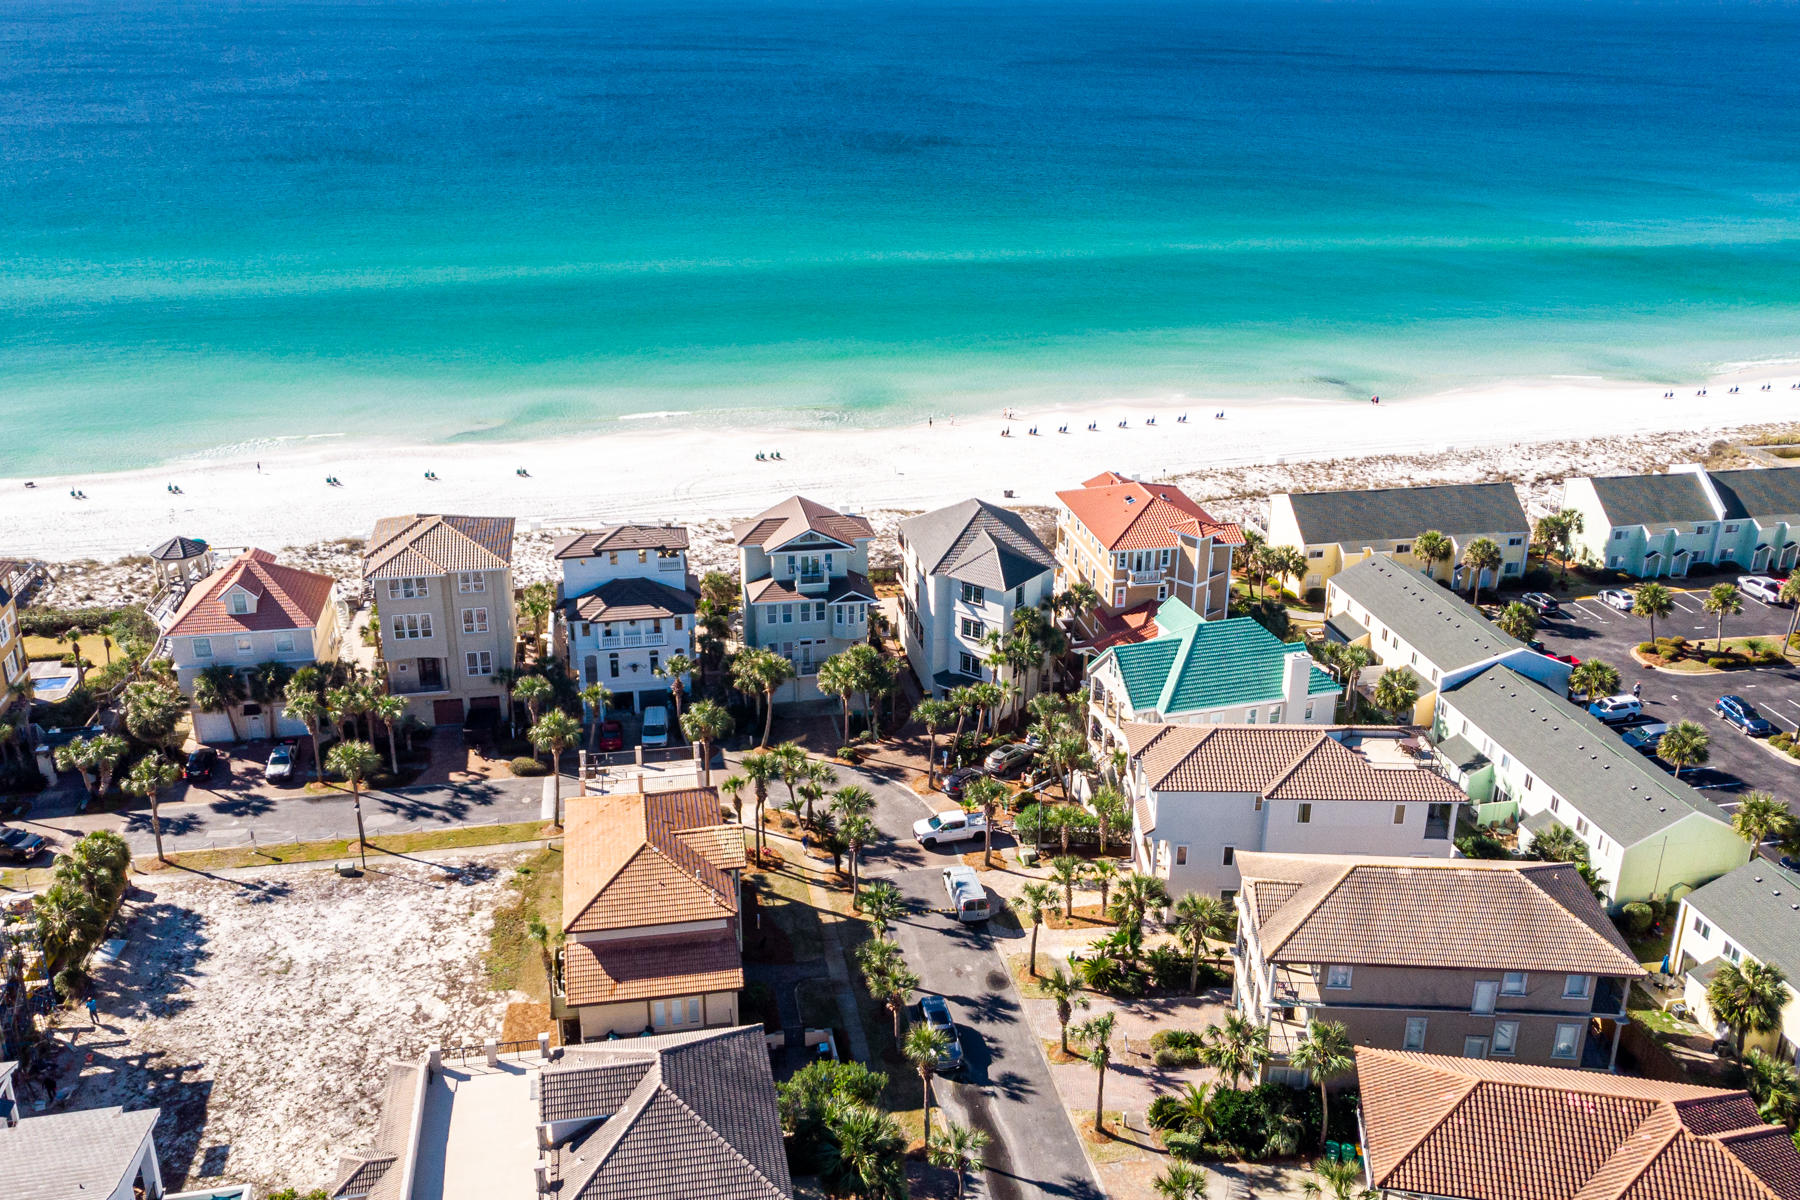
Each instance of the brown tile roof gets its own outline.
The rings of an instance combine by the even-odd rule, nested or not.
[[[1165,792],[1240,792],[1293,801],[1355,801],[1389,803],[1465,803],[1467,797],[1451,783],[1421,765],[1376,765],[1341,739],[1379,739],[1383,733],[1364,733],[1351,726],[1329,730],[1305,726],[1228,726],[1128,723],[1125,728],[1128,751],[1140,759],[1150,788]]]
[[[333,577],[279,564],[267,550],[250,549],[191,588],[166,632],[171,636],[224,635],[254,631],[303,630],[316,628],[332,599]],[[236,586],[258,598],[253,611],[241,615],[229,612],[224,601],[225,592]]]
[[[1539,971],[1635,977],[1646,974],[1571,864],[1460,859],[1444,860],[1337,855],[1287,855],[1245,851],[1236,858],[1245,887],[1256,886],[1258,936],[1265,960],[1282,963],[1340,963],[1428,968]],[[1278,904],[1259,889],[1266,880],[1296,885]]]
[[[721,825],[718,793],[712,788],[663,792],[574,797],[568,802],[564,857],[563,896],[564,930],[572,933],[725,918],[738,912],[738,892],[728,871],[745,865],[740,830],[735,857],[729,854],[729,839],[709,831]]]
[[[576,1058],[569,1055],[541,1072],[538,1085],[539,1119],[540,1123],[554,1123],[616,1113],[657,1063],[654,1051],[627,1052],[622,1050],[594,1058]]]
[[[814,594],[800,593],[792,582],[769,577],[747,584],[746,593],[748,603],[803,602],[834,602],[857,599],[873,602],[876,598],[873,587],[865,575],[847,571],[842,577],[833,577],[827,591]]]
[[[604,552],[648,550],[686,550],[689,543],[686,527],[619,524],[566,536],[553,543],[552,554],[555,559],[586,558]]]
[[[698,596],[690,592],[648,579],[630,578],[612,580],[576,597],[565,600],[562,607],[566,619],[589,622],[641,620],[694,614]]]
[[[1243,539],[1239,526],[1219,522],[1172,484],[1146,484],[1109,472],[1085,482],[1082,488],[1056,493],[1059,499],[1107,550],[1141,549],[1174,546],[1177,540],[1177,526],[1239,544]]]
[[[1148,601],[1114,614],[1103,608],[1094,610],[1090,617],[1090,623],[1096,631],[1093,637],[1079,643],[1079,648],[1102,651],[1115,645],[1146,641],[1158,636],[1159,631],[1154,617],[1162,601]]]
[[[1800,1200],[1800,1156],[1784,1130],[1763,1125],[1748,1094],[1584,1071],[1358,1047],[1356,1058],[1370,1173],[1376,1187],[1479,1200]]]
[[[752,545],[770,552],[811,531],[852,546],[859,539],[872,538],[873,530],[869,522],[860,516],[843,514],[806,498],[794,496],[748,520],[736,523],[732,528],[733,543],[738,546]]]
[[[575,1006],[739,990],[744,986],[744,975],[734,929],[712,934],[621,939],[601,942],[566,941],[564,952],[564,981],[567,1004]]]
[[[514,523],[512,518],[419,514],[378,519],[364,554],[364,579],[432,576],[459,571],[505,570],[511,565]]]

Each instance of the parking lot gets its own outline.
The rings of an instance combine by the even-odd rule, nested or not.
[[[1683,770],[1681,779],[1707,791],[1715,801],[1730,810],[1736,794],[1751,790],[1769,791],[1792,805],[1800,799],[1800,763],[1775,754],[1739,732],[1711,711],[1715,701],[1723,694],[1740,694],[1776,727],[1790,732],[1800,728],[1800,673],[1792,665],[1693,674],[1645,669],[1632,658],[1631,650],[1650,636],[1646,619],[1614,610],[1594,597],[1563,600],[1561,614],[1543,620],[1538,636],[1549,652],[1605,661],[1619,671],[1624,692],[1641,683],[1644,715],[1639,723],[1691,720],[1700,723],[1711,737],[1710,760],[1705,768]],[[1792,610],[1743,596],[1743,613],[1726,619],[1726,637],[1767,636],[1777,645],[1786,634]],[[1686,636],[1691,642],[1713,636],[1715,620],[1701,608],[1705,590],[1676,592],[1676,612],[1656,623],[1658,636]],[[1680,581],[1662,581],[1673,589]]]

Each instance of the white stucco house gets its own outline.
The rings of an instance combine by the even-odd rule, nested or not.
[[[1564,506],[1582,513],[1583,529],[1574,541],[1578,554],[1593,563],[1643,578],[1682,577],[1695,565],[1725,563],[1754,572],[1791,570],[1800,559],[1800,471],[1787,467],[1710,471],[1698,464],[1682,464],[1661,475],[1570,478],[1565,484]]]
[[[0,1061],[0,1197],[17,1200],[165,1200],[166,1195],[153,1130],[161,1110],[155,1108],[127,1111],[117,1107],[83,1109],[25,1117],[18,1094],[18,1063]]]
[[[560,539],[552,552],[562,572],[557,622],[558,646],[584,686],[600,683],[613,693],[613,705],[641,713],[646,705],[662,702],[670,689],[670,679],[659,673],[672,655],[693,656],[693,629],[698,593],[687,572],[688,535],[685,528],[672,526],[614,525]]]
[[[1729,1036],[1729,1030],[1714,1016],[1706,999],[1707,986],[1724,963],[1741,964],[1748,959],[1780,968],[1792,984],[1800,974],[1800,875],[1760,856],[1684,896],[1676,917],[1669,956],[1670,970],[1684,981],[1684,998],[1694,1019],[1715,1036]],[[1792,1063],[1800,1046],[1800,994],[1794,994],[1785,1005],[1779,1029],[1751,1036],[1749,1043]]]

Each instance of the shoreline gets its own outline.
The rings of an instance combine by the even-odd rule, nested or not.
[[[1201,502],[1231,495],[1225,475],[1298,476],[1301,464],[1351,460],[1447,458],[1457,474],[1499,454],[1507,474],[1527,482],[1556,469],[1541,451],[1550,444],[1609,446],[1600,469],[1639,471],[1628,445],[1635,439],[1706,434],[1800,418],[1800,372],[1757,364],[1684,388],[1566,379],[1502,385],[1382,403],[1294,398],[1237,403],[1176,398],[1016,411],[857,429],[659,427],[653,415],[620,422],[622,429],[526,443],[407,445],[328,436],[272,452],[186,460],[123,472],[52,477],[0,479],[6,517],[0,553],[55,561],[100,560],[139,554],[175,534],[206,539],[215,546],[283,548],[365,536],[377,517],[407,512],[456,512],[515,516],[522,534],[627,520],[722,526],[796,492],[849,511],[919,511],[975,495],[1019,506],[1050,505],[1056,492],[1104,470],[1180,481]],[[1332,486],[1311,478],[1262,491]]]

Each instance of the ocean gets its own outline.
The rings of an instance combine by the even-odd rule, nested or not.
[[[1499,381],[1574,376],[1681,383],[1736,363],[1800,359],[1800,7],[1793,3],[1439,2],[1284,0],[717,3],[704,0],[8,0],[0,20],[0,475],[115,469],[334,437],[435,441],[550,438],[642,421],[864,425],[1030,404],[1123,398],[1420,395]]]

